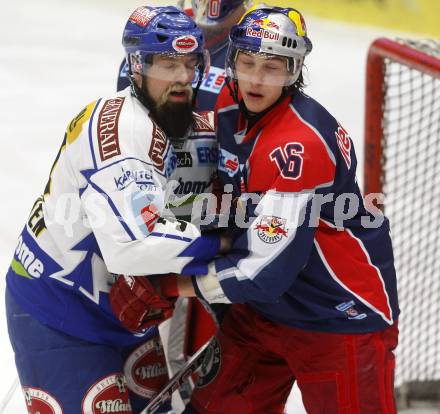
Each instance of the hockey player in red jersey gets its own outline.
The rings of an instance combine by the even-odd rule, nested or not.
[[[356,181],[356,156],[350,135],[324,107],[303,92],[302,70],[304,59],[312,47],[302,15],[295,9],[263,6],[251,9],[231,31],[227,61],[228,87],[221,91],[216,110],[220,149],[218,169],[223,183],[232,186],[236,204],[235,219],[236,227],[231,251],[211,262],[208,276],[178,277],[179,293],[186,296],[198,295],[210,303],[233,303],[217,336],[219,345],[199,380],[185,413],[221,414],[226,413],[282,413],[293,383],[297,381],[307,413],[315,414],[392,414],[396,412],[393,392],[394,358],[393,351],[397,344],[397,320],[399,312],[393,255],[388,220],[376,209],[367,210]]]

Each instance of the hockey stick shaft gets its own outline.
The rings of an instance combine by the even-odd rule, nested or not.
[[[1,402],[0,407],[0,414],[4,413],[5,408],[6,408],[9,403],[19,384],[19,380],[18,377],[15,377],[15,378],[9,389],[4,398]]]
[[[170,399],[174,391],[178,390],[192,374],[196,373],[201,367],[207,355],[207,351],[212,344],[214,343],[215,337],[212,337],[209,341],[202,346],[185,364],[180,371],[175,374],[168,382],[165,386],[149,403],[141,413],[142,414],[154,414],[159,409],[162,404]]]

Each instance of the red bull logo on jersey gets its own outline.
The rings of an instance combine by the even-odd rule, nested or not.
[[[285,227],[286,223],[286,219],[278,217],[272,216],[262,216],[260,222],[256,225],[255,229],[259,238],[264,242],[269,244],[273,244],[278,242],[284,237],[288,237],[288,232]]]
[[[259,38],[263,40],[267,40],[278,41],[280,37],[280,34],[269,30],[263,29],[257,30],[253,29],[249,26],[246,30],[246,36],[257,38]]]

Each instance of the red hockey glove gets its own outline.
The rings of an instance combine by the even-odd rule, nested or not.
[[[168,296],[177,296],[177,283],[175,275],[157,276],[153,277],[149,276],[126,276],[120,275],[112,287],[109,296],[110,302],[113,312],[125,328],[132,332],[142,332],[152,326],[157,325],[172,316],[174,305],[174,300],[165,298],[161,295],[161,291]],[[152,281],[157,287],[153,286]]]

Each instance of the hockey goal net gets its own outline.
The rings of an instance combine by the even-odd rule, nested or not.
[[[384,211],[390,220],[397,273],[401,315],[399,319],[400,336],[397,351],[396,386],[400,389],[412,390],[420,387],[433,394],[427,398],[440,398],[440,40],[399,40],[377,39],[370,47],[367,64],[365,132],[365,162],[364,179],[365,193],[384,193]]]

